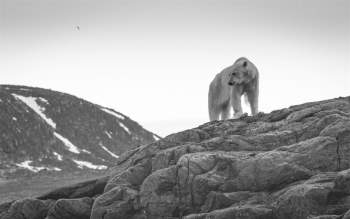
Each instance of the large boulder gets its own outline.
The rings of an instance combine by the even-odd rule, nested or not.
[[[42,200],[51,199],[55,200],[60,199],[65,199],[69,198],[72,199],[86,197],[92,197],[98,195],[102,193],[107,182],[109,178],[110,177],[101,177],[103,178],[86,181],[68,186],[62,187],[49,192],[38,197],[36,198]]]
[[[49,209],[53,206],[54,202],[50,200],[46,200],[44,201],[36,199],[32,199],[28,198],[28,199],[19,200],[12,203],[11,204],[7,209],[0,214],[1,218],[2,219],[29,219],[27,218],[34,219],[44,219],[46,216]]]
[[[50,210],[43,211],[49,218],[55,215],[72,213],[71,219],[79,215],[83,218],[90,214],[90,219],[107,219],[118,218],[145,219],[178,218],[195,219],[208,218],[223,219],[227,218],[274,219],[349,219],[350,212],[350,97],[346,97],[299,105],[265,114],[261,113],[255,116],[229,120],[209,122],[198,127],[170,135],[156,142],[138,147],[121,155],[116,166],[109,171],[109,177],[100,180],[104,183],[92,182],[71,188],[68,192],[56,191],[40,197],[40,203],[54,198],[54,205],[50,205]],[[16,206],[15,202],[0,206],[0,215],[7,213]],[[64,207],[71,202],[71,208]],[[84,195],[91,198],[83,199]]]
[[[46,219],[88,219],[90,218],[91,210],[93,202],[93,199],[86,197],[85,198],[75,199],[61,199],[56,201],[53,207],[52,206],[48,212]]]

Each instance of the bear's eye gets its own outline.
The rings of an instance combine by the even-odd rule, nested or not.
[[[235,76],[238,74],[235,72],[233,72],[232,75]]]

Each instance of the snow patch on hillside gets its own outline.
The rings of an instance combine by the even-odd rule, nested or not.
[[[38,105],[36,101],[38,99],[37,97],[33,97],[31,96],[27,97],[16,94],[12,94],[14,97],[22,101],[23,102],[34,111],[43,119],[52,127],[55,129],[56,129],[56,124],[53,120],[49,118],[44,114],[45,110],[45,108],[41,106]]]
[[[59,161],[62,161],[63,159],[62,155],[58,154],[57,152],[53,152],[53,153],[57,158]]]
[[[99,145],[108,153],[113,157],[118,158],[119,158],[119,156],[115,154],[106,147],[100,143]]]
[[[129,131],[128,127],[126,127],[123,123],[119,122],[119,125],[127,132],[129,133],[127,134],[131,134],[130,129]]]
[[[24,91],[29,91],[29,89],[25,88],[19,88],[19,90]]]
[[[80,150],[83,152],[89,154],[91,154],[91,152],[87,150],[83,149]]]
[[[66,138],[56,132],[54,132],[54,135],[60,140],[61,140],[68,149],[70,151],[74,153],[79,154],[80,152],[79,148],[72,143]]]
[[[56,167],[38,167],[29,165],[33,162],[30,160],[26,160],[28,161],[24,161],[18,164],[16,164],[16,166],[24,168],[29,170],[33,172],[38,172],[45,169],[50,171],[52,170],[57,171],[61,171],[61,169]]]
[[[48,100],[42,97],[39,97],[39,99],[43,102],[47,104],[49,104]]]
[[[39,99],[47,104],[50,103],[45,98],[39,97],[40,98],[30,96],[28,97],[23,96],[16,94],[12,94],[14,97],[20,100],[26,104],[26,105],[32,109],[53,128],[56,129],[56,124],[53,120],[49,118],[44,114],[45,110],[45,108],[37,104],[37,99]],[[79,155],[80,151],[91,154],[91,152],[86,150],[81,150],[70,141],[66,138],[56,132],[54,132],[54,134],[59,140],[63,142],[63,143],[68,149],[70,151]]]
[[[107,113],[112,115],[120,119],[123,119],[124,121],[125,117],[113,111],[106,108],[99,108],[102,110]]]
[[[73,162],[74,162],[79,166],[77,167],[83,169],[85,167],[92,169],[102,170],[103,169],[107,169],[107,166],[103,165],[96,165],[91,163],[91,162],[86,161],[74,160],[73,158]]]
[[[157,136],[153,134],[153,138],[157,141],[161,139]]]
[[[105,130],[105,134],[111,139],[112,139],[112,137],[110,133],[106,131]]]

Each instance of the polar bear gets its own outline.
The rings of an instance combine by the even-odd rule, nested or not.
[[[243,115],[241,103],[241,96],[244,95],[249,103],[252,115],[256,115],[258,112],[259,81],[259,73],[255,65],[245,57],[241,57],[234,62],[234,64],[224,69],[219,73],[218,73],[210,84],[208,98],[208,105],[210,121],[222,119],[223,120],[231,118],[230,112],[232,107],[234,112],[233,118],[238,118]]]

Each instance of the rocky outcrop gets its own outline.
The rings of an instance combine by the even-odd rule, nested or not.
[[[47,214],[49,209],[53,206],[54,202],[54,201],[50,200],[46,200],[30,199],[26,199],[17,201],[11,203],[10,207],[5,211],[0,212],[0,218],[3,219],[28,219],[26,218],[35,219],[39,219],[44,218]]]
[[[45,89],[21,86],[0,85],[0,177],[31,175],[42,170],[54,172],[59,171],[78,171],[82,169],[94,169],[101,170],[114,165],[117,157],[124,152],[144,144],[150,143],[156,140],[157,136],[146,130],[126,116],[111,109],[97,105],[71,95],[55,91]]]
[[[59,199],[59,200],[55,202],[54,206],[48,211],[46,219],[88,219],[90,218],[92,203],[93,205],[93,199],[88,197],[84,197],[86,198],[72,199]]]
[[[102,193],[106,184],[108,180],[108,177],[102,177],[104,178],[96,179],[92,180],[83,182],[69,186],[64,187],[60,188],[57,189],[37,197],[37,199],[45,200],[49,199],[56,200],[64,198],[68,199],[72,199],[86,197],[93,197]]]
[[[230,219],[234,218],[261,219],[301,219],[350,218],[350,97],[346,97],[294,106],[266,114],[262,113],[256,116],[230,120],[209,122],[193,129],[170,135],[156,142],[136,148],[121,155],[115,167],[110,170],[108,179],[99,194],[85,194],[89,198],[66,196],[45,196],[35,200],[42,202],[47,201],[53,202],[45,212],[48,218],[55,218],[55,215],[86,215],[90,214],[90,219],[129,218],[135,219],[142,218],[156,219],[165,218],[175,218],[198,219],[205,218]],[[17,202],[0,206],[0,215],[11,211]],[[72,208],[61,207],[68,205]],[[83,213],[81,209],[87,209]]]

